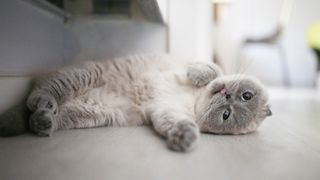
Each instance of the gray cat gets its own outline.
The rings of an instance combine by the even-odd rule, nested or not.
[[[219,67],[212,63],[195,61],[166,56],[146,55],[138,55],[109,60],[104,62],[90,62],[71,67],[67,67],[49,75],[38,79],[26,101],[27,108],[21,107],[19,113],[15,113],[17,108],[2,115],[0,125],[0,135],[11,135],[23,132],[26,127],[39,136],[51,136],[55,130],[78,128],[88,128],[104,126],[129,126],[152,125],[155,131],[167,139],[168,147],[177,151],[186,151],[193,147],[199,136],[199,132],[205,132],[219,134],[243,134],[255,131],[260,124],[271,112],[267,103],[268,97],[263,85],[254,78],[242,75],[223,76]],[[26,115],[29,110],[31,114],[27,123]]]

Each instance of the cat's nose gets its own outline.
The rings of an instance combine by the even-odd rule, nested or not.
[[[231,95],[230,94],[226,94],[226,98],[227,100],[231,98]]]

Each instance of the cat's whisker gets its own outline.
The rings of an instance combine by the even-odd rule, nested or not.
[[[206,109],[204,114],[200,117],[199,121],[199,125],[202,126],[204,122],[207,118],[206,118],[210,112],[210,107],[209,105],[207,109]]]
[[[237,89],[238,83],[237,81],[234,81],[230,88],[231,88],[231,91],[235,91]]]
[[[241,73],[240,71],[240,74],[244,74],[253,63],[253,59],[251,58],[246,65],[242,71]]]
[[[244,64],[245,63],[239,64],[238,72],[234,73],[236,74],[234,75],[232,80],[235,81],[237,81],[241,79],[244,75],[244,74],[252,64],[253,63],[253,59],[250,58],[248,62],[247,60],[247,63]],[[243,69],[241,66],[243,65]]]

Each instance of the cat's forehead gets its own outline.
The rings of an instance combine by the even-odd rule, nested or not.
[[[227,82],[229,86],[235,90],[240,91],[244,91],[248,90],[255,91],[261,91],[265,88],[264,87],[260,82],[259,80],[253,77],[242,75],[238,77],[235,75],[230,77]]]

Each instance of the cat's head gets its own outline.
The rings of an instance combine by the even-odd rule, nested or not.
[[[231,76],[225,76],[215,79],[206,86],[203,94],[199,98],[196,104],[195,109],[198,123],[202,132],[205,132],[221,134],[243,134],[255,131],[264,119],[272,114],[268,104],[268,96],[265,88],[258,80],[252,77],[241,75],[235,75]]]

